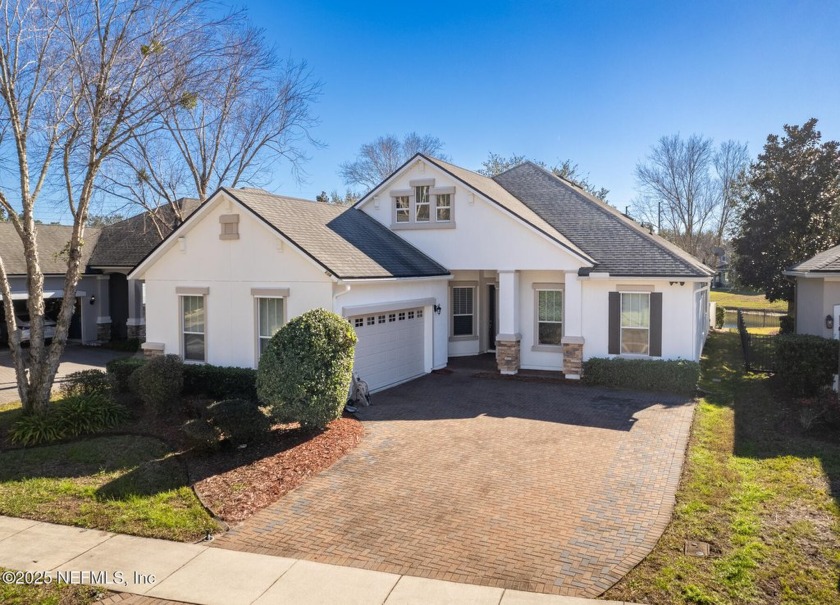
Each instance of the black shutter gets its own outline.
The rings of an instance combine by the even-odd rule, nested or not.
[[[609,316],[608,332],[609,336],[608,343],[608,354],[620,354],[620,292],[609,292]]]
[[[651,307],[650,310],[650,356],[662,357],[662,292],[655,293],[651,293],[650,298]]]

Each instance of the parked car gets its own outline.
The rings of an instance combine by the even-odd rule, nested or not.
[[[18,328],[21,334],[20,338],[21,342],[30,342],[30,323],[27,316],[24,317],[16,316]],[[51,340],[55,336],[56,322],[48,318],[45,318],[44,323],[44,340],[47,341]]]

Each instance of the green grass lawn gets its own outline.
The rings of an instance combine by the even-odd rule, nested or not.
[[[787,312],[788,306],[786,301],[777,301],[770,303],[763,294],[755,294],[732,291],[727,292],[719,291],[710,291],[710,301],[719,303],[717,305],[729,308],[737,308],[767,310],[782,312]]]
[[[672,521],[651,554],[604,596],[610,599],[659,604],[713,604],[782,603],[824,605],[840,602],[840,439],[832,443],[803,436],[772,380],[766,376],[743,374],[737,333],[711,334],[704,352],[702,386],[708,395],[699,401]],[[699,558],[682,554],[685,539],[702,540],[711,544],[711,557]]]
[[[219,527],[203,508],[188,485],[186,473],[167,445],[157,439],[135,436],[103,436],[67,443],[27,449],[0,452],[0,514],[135,535],[193,542]]]

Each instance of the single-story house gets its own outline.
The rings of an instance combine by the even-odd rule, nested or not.
[[[83,268],[76,294],[77,303],[68,335],[70,339],[86,343],[98,341],[123,340],[127,338],[145,339],[144,295],[142,281],[126,279],[128,274],[180,221],[177,217],[190,215],[199,205],[198,200],[186,198],[178,201],[180,212],[176,213],[170,206],[161,207],[154,222],[146,212],[103,227],[87,227],[85,233],[82,262]],[[37,225],[37,232],[40,262],[44,277],[45,313],[48,321],[56,319],[63,296],[66,267],[66,250],[73,227],[65,225]],[[29,318],[25,303],[28,298],[26,266],[22,245],[12,223],[0,221],[0,254],[8,274],[17,317],[24,322]],[[5,344],[7,340],[4,309],[0,305],[0,343]]]
[[[128,276],[146,282],[146,353],[176,353],[189,362],[255,367],[267,339],[289,319],[318,306],[346,316],[358,333],[355,368],[373,389],[381,389],[445,366],[450,357],[494,352],[500,372],[513,375],[521,368],[563,371],[568,378],[580,378],[582,360],[595,356],[698,360],[709,328],[708,296],[712,270],[581,189],[529,161],[491,178],[418,153],[350,208],[279,196],[257,189],[220,189],[157,247]]]
[[[795,279],[795,331],[799,334],[809,334],[829,338],[838,338],[838,329],[840,329],[840,246],[836,246],[787,269],[785,274]]]

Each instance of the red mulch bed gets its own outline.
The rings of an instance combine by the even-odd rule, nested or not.
[[[268,439],[243,449],[231,449],[209,454],[190,455],[186,460],[194,488],[204,503],[220,518],[229,522],[241,521],[268,506],[303,483],[306,479],[329,467],[360,443],[364,433],[363,425],[354,418],[347,416],[334,421],[322,432],[305,432],[294,425],[282,425],[275,427]]]

